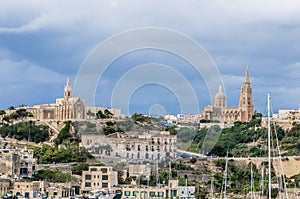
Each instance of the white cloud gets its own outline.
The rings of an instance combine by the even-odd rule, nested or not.
[[[98,1],[72,1],[46,0],[41,2],[34,0],[22,1],[18,0],[0,1],[0,36],[0,46],[11,50],[0,50],[0,75],[3,91],[8,90],[4,87],[10,84],[10,88],[20,88],[26,81],[26,85],[55,84],[55,79],[64,79],[65,77],[55,71],[57,66],[50,65],[49,61],[65,58],[54,63],[66,67],[70,67],[69,59],[76,60],[81,60],[89,49],[113,34],[133,28],[148,26],[157,26],[175,29],[191,36],[204,46],[216,61],[222,72],[227,93],[238,93],[244,77],[244,66],[249,65],[251,79],[256,96],[257,104],[263,102],[263,92],[271,87],[278,93],[282,91],[287,95],[295,96],[298,86],[297,80],[300,74],[299,46],[300,2],[295,0],[279,1],[268,0],[260,1],[254,1],[250,0],[242,1],[235,0],[231,1],[222,0],[202,1],[195,0],[185,1],[134,1],[130,0]],[[23,44],[13,45],[14,39],[18,40],[29,35],[33,36],[31,44],[20,48]],[[42,61],[39,57],[39,51],[54,56]],[[26,49],[35,48],[30,58],[26,58]],[[283,104],[291,103],[289,99],[282,97]],[[39,41],[35,40],[34,36],[40,36]],[[14,55],[20,55],[17,60]],[[8,36],[11,40],[5,41]],[[38,63],[35,59],[39,59]]]
[[[2,108],[6,108],[13,103],[17,103],[14,105],[27,104],[32,105],[39,102],[50,103],[54,101],[54,96],[56,96],[58,87],[63,87],[62,83],[66,77],[59,74],[44,67],[39,66],[31,63],[29,61],[23,60],[20,61],[3,58],[0,61],[1,71],[0,76],[1,104]]]

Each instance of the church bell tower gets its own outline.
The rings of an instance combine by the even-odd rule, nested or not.
[[[252,92],[252,88],[249,79],[248,67],[247,66],[246,71],[244,82],[241,88],[240,100],[239,107],[240,107],[242,112],[241,117],[242,122],[248,122],[251,120],[254,113],[254,102]]]
[[[67,100],[72,97],[72,87],[71,86],[69,77],[67,77],[66,86],[65,84],[64,91],[64,99]]]

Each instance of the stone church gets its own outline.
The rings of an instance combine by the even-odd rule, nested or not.
[[[225,122],[226,123],[231,123],[231,124],[237,121],[245,122],[249,122],[251,120],[254,113],[254,102],[252,92],[252,88],[249,79],[248,68],[246,68],[246,72],[244,81],[242,86],[241,89],[239,105],[238,107],[227,107],[226,102],[226,97],[222,89],[222,86],[219,87],[219,92],[215,95],[214,100],[214,104],[213,106],[209,105],[205,107],[201,115],[201,119],[213,121]]]
[[[85,119],[86,117],[86,104],[79,98],[81,97],[73,97],[72,94],[72,89],[71,85],[70,80],[68,77],[64,89],[64,96],[65,97],[56,99],[56,103],[52,104],[36,105],[33,107],[28,107],[27,109],[33,114],[34,118],[34,119],[41,120],[47,119],[54,120],[60,120],[81,119]]]

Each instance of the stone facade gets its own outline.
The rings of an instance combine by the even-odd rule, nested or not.
[[[81,119],[85,119],[86,117],[86,107],[85,102],[84,102],[79,98],[81,97],[73,97],[72,94],[72,89],[69,78],[67,78],[67,80],[66,84],[64,88],[64,96],[65,97],[56,99],[56,103],[48,105],[48,104],[41,105],[37,105],[33,107],[29,107],[26,109],[34,115],[33,119],[40,120],[64,120]]]
[[[248,68],[247,67],[244,82],[241,88],[240,98],[239,105],[238,107],[227,107],[226,102],[226,97],[224,93],[223,94],[222,86],[219,87],[219,90],[214,99],[214,106],[209,105],[205,107],[201,115],[201,119],[204,120],[209,120],[213,121],[216,120],[222,123],[227,123],[231,124],[237,121],[245,122],[249,122],[251,120],[254,113],[254,103],[251,84],[249,80]]]
[[[28,198],[37,198],[39,196],[40,182],[36,181],[32,182],[14,182],[14,183],[13,187],[11,191],[12,191],[13,195],[17,195],[21,194],[23,197]]]
[[[273,114],[271,118],[271,123],[275,124],[282,127],[285,130],[292,129],[295,123],[298,124],[300,123],[300,109],[296,109],[294,110],[278,110],[278,112],[277,114]],[[267,122],[268,118],[267,117],[263,117],[262,120],[262,126],[267,128]]]
[[[10,186],[10,180],[8,179],[1,179],[0,177],[0,198],[4,198],[2,197],[9,192]]]
[[[195,196],[195,186],[179,186],[178,184],[178,180],[170,180],[168,184],[163,186],[147,186],[143,185],[129,186],[117,187],[114,189],[119,190],[123,193],[122,194],[123,198],[134,199],[151,198],[155,199],[164,198],[178,198],[182,199],[187,198],[194,198]]]
[[[19,150],[17,149],[1,149],[0,152],[0,161],[1,159],[0,166],[1,170],[0,171],[0,178],[17,179],[24,177],[28,177],[31,178],[35,169],[36,160],[33,157],[33,152],[32,150],[24,149]]]
[[[170,132],[162,131],[164,132],[140,133],[135,132],[123,133],[115,133],[108,136],[102,135],[85,135],[83,134],[81,138],[83,146],[90,150],[90,151],[94,156],[105,159],[109,159],[118,161],[123,160],[137,161],[142,160],[160,160],[164,158],[176,158],[177,147],[176,145],[177,139],[176,135],[170,135]]]
[[[113,119],[122,119],[126,117],[124,114],[121,114],[121,110],[119,109],[100,107],[88,107],[85,102],[80,99],[80,97],[73,97],[72,88],[69,77],[66,82],[64,89],[64,97],[56,99],[55,103],[48,104],[36,105],[32,107],[23,107],[33,114],[33,119],[38,120],[53,120],[57,121],[57,120],[61,121],[66,120],[76,120],[95,119],[96,113],[101,110],[103,113],[106,109],[113,114]],[[13,111],[6,110],[8,114]]]
[[[83,171],[82,173],[82,177],[81,192],[83,193],[87,193],[93,190],[101,190],[99,189],[111,190],[112,188],[113,187],[118,185],[117,171],[113,171],[112,167],[102,166],[89,166],[89,170],[87,171]]]

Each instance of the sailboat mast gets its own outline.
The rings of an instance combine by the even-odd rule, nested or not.
[[[251,194],[251,199],[253,199],[253,175],[252,162],[250,162],[251,178],[251,188],[250,186]]]
[[[224,175],[225,173],[224,178],[225,178],[224,181],[224,199],[227,199],[226,193],[227,189],[226,191],[227,181],[227,177],[228,173],[227,175],[228,171],[228,152],[227,150],[226,159],[225,167],[225,171]]]
[[[270,117],[270,93],[268,93],[268,171],[269,175],[268,190],[269,190],[268,194],[268,198],[271,199],[271,134]]]
[[[265,166],[263,163],[262,168],[261,180],[262,178],[261,183],[261,195],[263,199],[264,197],[264,174],[265,170],[264,172],[265,168]]]

